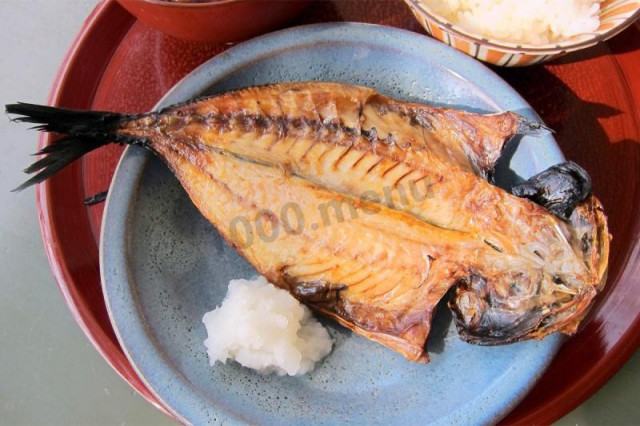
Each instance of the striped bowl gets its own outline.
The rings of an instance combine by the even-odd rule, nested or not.
[[[419,0],[405,0],[419,22],[431,36],[469,55],[486,62],[501,66],[523,66],[541,63],[561,56],[567,53],[593,46],[614,36],[633,23],[640,15],[640,0],[605,0],[601,3],[600,16],[600,26],[597,31],[575,36],[568,40],[556,43],[543,45],[531,45],[519,43],[512,43],[490,39],[479,34],[468,31],[450,22],[433,12],[429,7]]]

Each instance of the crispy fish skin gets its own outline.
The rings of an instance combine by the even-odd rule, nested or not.
[[[151,148],[158,139],[179,140],[203,151],[226,153],[241,159],[281,169],[336,193],[367,199],[364,194],[379,194],[377,202],[438,227],[466,233],[503,256],[496,256],[498,264],[518,256],[528,271],[482,278],[471,272],[465,277],[458,277],[456,296],[451,306],[462,336],[475,343],[498,344],[547,335],[583,312],[593,298],[601,277],[589,269],[588,259],[579,250],[570,226],[534,203],[514,196],[480,178],[493,168],[505,143],[523,124],[513,113],[483,115],[398,102],[381,96],[371,89],[327,83],[294,83],[244,89],[165,110],[162,114],[127,123],[120,131],[128,136],[152,140]],[[421,186],[426,196],[415,196]]]
[[[510,112],[485,115],[396,101],[367,88],[331,83],[285,83],[245,89],[180,104],[158,112],[133,116],[53,110],[35,106],[12,106],[6,110],[25,114],[23,121],[43,123],[40,129],[70,134],[44,153],[50,154],[28,170],[45,170],[27,183],[38,182],[81,154],[110,141],[141,145],[155,152],[171,168],[203,215],[266,277],[314,309],[365,336],[387,346],[415,361],[428,361],[425,346],[435,305],[454,286],[449,303],[461,338],[475,344],[501,344],[531,338],[542,338],[555,330],[571,335],[587,312],[605,279],[609,242],[606,219],[598,200],[592,196],[580,203],[566,222],[529,200],[519,198],[486,182],[506,142],[517,133],[534,132],[540,127]],[[304,223],[290,224],[283,213],[295,211]],[[347,220],[336,212],[344,207],[352,216]],[[94,144],[93,148],[77,144],[82,137]],[[333,220],[328,223],[327,205],[334,208]],[[244,235],[237,234],[239,223],[247,224]]]

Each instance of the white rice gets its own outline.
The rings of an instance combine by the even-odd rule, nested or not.
[[[540,45],[566,40],[576,35],[593,32],[598,29],[600,23],[598,14],[600,7],[600,0],[422,0],[431,10],[464,29],[494,39],[507,42]]]
[[[265,373],[275,372],[279,375],[301,375],[313,370],[315,363],[323,358],[331,351],[332,341],[327,331],[312,315],[309,309],[294,298],[286,291],[275,287],[263,277],[259,277],[254,280],[239,279],[230,281],[227,294],[221,306],[205,314],[203,320],[209,337],[204,341],[212,366],[217,360],[225,364],[228,358],[234,360],[246,367]]]

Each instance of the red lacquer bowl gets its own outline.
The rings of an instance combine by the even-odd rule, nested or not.
[[[607,381],[631,355],[640,341],[640,191],[640,74],[640,26],[634,26],[608,42],[543,66],[496,71],[512,85],[557,132],[555,136],[565,155],[585,167],[594,180],[594,192],[602,201],[609,218],[613,237],[608,284],[582,331],[565,344],[550,367],[527,397],[503,422],[509,424],[544,424],[552,422],[575,408]],[[51,92],[50,103],[57,106],[135,112],[149,110],[177,81],[204,61],[226,49],[226,44],[197,44],[172,38],[137,20],[114,1],[104,1],[94,10],[65,58]],[[103,205],[83,206],[83,199],[107,189],[121,152],[120,148],[114,145],[99,150],[78,161],[38,187],[38,204],[43,237],[53,272],[66,301],[76,320],[96,348],[117,372],[150,402],[163,409],[132,368],[119,345],[107,315],[99,279],[98,244]],[[401,0],[381,2],[377,0],[313,2],[294,24],[330,21],[354,21],[379,23],[421,32],[421,28]],[[40,147],[51,143],[50,136],[42,135]]]
[[[239,41],[280,27],[299,14],[308,4],[308,0],[216,0],[199,3],[179,2],[172,2],[164,0],[117,0],[121,5],[142,22],[172,36],[187,40],[206,43]]]

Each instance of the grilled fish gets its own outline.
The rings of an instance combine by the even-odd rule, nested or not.
[[[332,83],[282,83],[245,89],[192,101],[155,112],[137,115],[73,111],[23,104],[7,105],[7,112],[23,115],[16,120],[41,124],[39,130],[68,134],[40,152],[46,155],[26,171],[41,172],[22,186],[40,182],[86,152],[110,142],[141,145],[157,154],[169,166],[202,214],[263,275],[313,309],[415,361],[428,361],[425,345],[436,305],[451,290],[449,302],[460,336],[471,343],[498,344],[543,337],[555,331],[573,334],[604,283],[608,258],[609,236],[603,208],[591,192],[587,174],[572,162],[554,167],[513,188],[512,194],[488,182],[505,144],[517,134],[542,132],[543,127],[510,112],[484,115],[393,100],[368,88]]]

